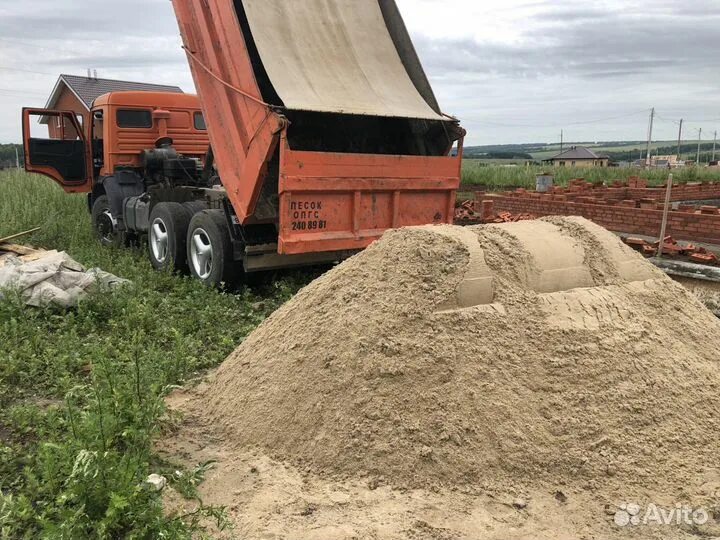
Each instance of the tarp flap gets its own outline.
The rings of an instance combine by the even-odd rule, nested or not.
[[[430,107],[418,92],[407,73],[387,28],[377,0],[242,0],[253,37],[267,73],[277,93],[288,109],[354,114],[441,120],[445,119]]]

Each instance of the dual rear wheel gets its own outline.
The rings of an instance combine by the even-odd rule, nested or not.
[[[185,253],[186,249],[186,237],[191,215],[190,210],[181,204],[173,202],[164,202],[156,205],[151,212],[148,235],[148,244],[151,263],[156,270],[173,270],[184,271],[187,266]]]
[[[232,281],[236,276],[232,242],[224,213],[220,210],[204,210],[195,214],[190,221],[187,237],[187,258],[191,275],[206,284],[215,286]]]
[[[151,213],[148,240],[151,263],[157,270],[173,270],[190,273],[193,277],[209,286],[219,286],[232,282],[236,276],[236,264],[233,258],[233,246],[223,210],[214,210],[203,209],[202,203],[191,202],[182,204],[170,202],[156,204]]]
[[[242,275],[241,264],[234,262],[232,242],[224,211],[216,209],[208,209],[202,201],[192,201],[187,203],[167,202],[158,203],[152,210],[149,221],[148,241],[149,257],[152,265],[155,269],[188,273],[208,286],[216,287],[231,283]],[[94,202],[92,209],[92,222],[97,238],[103,245],[118,247],[129,244],[134,236],[118,230],[117,220],[111,213],[109,201],[107,195],[100,195]]]

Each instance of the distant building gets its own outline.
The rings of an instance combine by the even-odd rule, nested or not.
[[[674,168],[678,167],[680,163],[677,155],[659,155],[655,156],[651,156],[651,166],[662,168]]]
[[[683,161],[678,159],[678,156],[674,155],[658,155],[650,157],[649,167],[657,169],[672,169],[685,166],[690,162]],[[646,157],[633,161],[633,166],[639,168],[646,168],[648,164]]]
[[[609,167],[609,156],[601,156],[596,154],[588,148],[579,146],[573,146],[568,149],[555,156],[543,161],[546,163],[558,167],[577,167],[581,168],[598,167]]]
[[[76,112],[82,126],[90,120],[90,110],[95,99],[100,96],[110,92],[125,91],[146,91],[184,93],[178,86],[172,86],[89,77],[61,74],[44,108]],[[41,119],[41,123],[48,124],[49,136],[53,138],[61,138],[61,129],[59,117],[45,117]]]

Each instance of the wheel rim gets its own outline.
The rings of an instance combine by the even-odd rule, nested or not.
[[[109,209],[105,209],[97,218],[96,229],[101,240],[106,243],[112,243],[117,233],[117,222],[111,213]]]
[[[150,244],[153,255],[159,263],[163,263],[167,260],[168,254],[169,236],[167,227],[163,220],[157,217],[153,222],[150,234]]]
[[[196,228],[191,235],[191,245],[190,249],[191,259],[194,271],[199,278],[204,280],[208,278],[212,272],[213,264],[213,249],[208,234],[201,228]]]

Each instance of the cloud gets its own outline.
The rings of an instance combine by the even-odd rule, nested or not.
[[[127,37],[142,36],[150,40],[156,37],[178,32],[177,27],[169,0],[34,0],[30,2],[12,2],[3,0],[9,7],[0,8],[0,35],[6,38],[18,38],[51,41],[56,43],[64,39],[100,39],[108,42],[114,39],[123,39]]]
[[[442,13],[435,18],[430,14],[410,26],[418,50],[444,108],[462,119],[470,134],[469,140],[485,142],[513,142],[531,140],[554,140],[564,126],[576,140],[619,139],[643,139],[646,130],[648,110],[653,106],[677,119],[681,116],[692,118],[697,126],[706,118],[706,130],[712,127],[717,117],[717,89],[720,82],[720,57],[716,51],[720,6],[715,2],[704,2],[690,10],[685,2],[635,2],[606,2],[600,8],[596,2],[576,2],[572,4],[511,2],[507,9],[516,11],[513,29],[502,33],[484,28],[493,26],[492,16],[488,21],[485,3],[463,6],[473,24],[461,23],[451,37],[438,36],[434,27],[445,23]],[[658,120],[655,133],[658,137],[671,139],[676,136],[676,125],[672,121]],[[578,120],[604,119],[608,121],[579,125]],[[500,27],[505,27],[507,14],[499,14]],[[413,0],[400,0],[409,10]]]
[[[717,0],[621,0],[558,2],[534,0],[505,0],[502,4],[485,0],[397,0],[443,109],[459,117],[469,132],[469,143],[489,143],[554,140],[563,126],[571,139],[643,139],[646,128],[646,111],[654,105],[664,118],[690,118],[689,129],[702,126],[709,132],[714,129],[714,119],[719,118],[717,92],[720,81],[720,56],[716,52],[720,9]],[[194,87],[180,41],[171,3],[167,0],[36,0],[32,2],[0,1],[0,142],[20,140],[19,111],[22,105],[42,106],[60,72],[83,74],[87,68],[99,69],[99,76],[178,85],[191,92]],[[672,121],[658,120],[656,134],[662,138],[674,139],[676,127]],[[579,122],[598,119],[607,121],[585,124]]]

